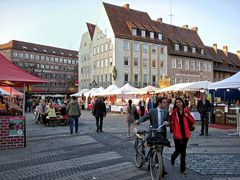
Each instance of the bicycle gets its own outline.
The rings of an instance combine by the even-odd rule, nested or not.
[[[163,138],[162,134],[158,132],[160,128],[164,126],[164,124],[163,124],[157,128],[155,128],[146,125],[142,123],[140,124],[148,128],[146,129],[148,130],[138,130],[136,133],[135,138],[135,142],[134,146],[135,150],[134,159],[135,163],[138,168],[141,168],[143,164],[147,162],[150,171],[151,177],[152,180],[160,180],[162,179],[163,169],[163,164],[162,151],[164,146],[166,146],[170,147],[170,142],[165,138]]]

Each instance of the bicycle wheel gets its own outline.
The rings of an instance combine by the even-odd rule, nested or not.
[[[142,146],[143,146],[140,140],[136,139],[135,142],[134,148],[135,148],[134,158],[135,164],[138,168],[141,168],[143,164],[143,159],[141,151],[142,151]]]
[[[153,150],[151,153],[150,158],[150,169],[151,179],[154,180],[160,180],[162,179],[163,167],[163,163],[161,154],[158,150],[154,149]]]

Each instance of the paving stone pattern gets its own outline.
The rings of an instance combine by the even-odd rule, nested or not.
[[[68,126],[54,126],[46,127],[41,124],[35,124],[32,114],[26,114],[27,124],[27,148],[0,150],[0,180],[13,180],[18,179],[31,180],[58,179],[56,180],[85,179],[91,180],[94,176],[98,180],[115,179],[146,180],[151,179],[146,163],[142,168],[138,169],[134,164],[133,157],[134,152],[133,149],[134,138],[126,139],[127,127],[125,115],[108,113],[104,121],[104,133],[96,133],[95,121],[92,115],[89,111],[82,111],[79,126],[79,133],[70,135]],[[209,136],[198,136],[200,126],[196,124],[196,130],[192,135],[187,151],[187,162],[188,174],[184,175],[179,172],[179,158],[176,162],[175,166],[170,166],[170,158],[171,154],[174,150],[174,146],[171,135],[172,134],[168,134],[172,147],[170,148],[164,148],[164,162],[168,175],[163,178],[169,180],[202,179],[221,180],[225,179],[230,180],[235,180],[240,179],[240,137],[229,137],[227,134],[235,130],[226,130],[210,129]]]

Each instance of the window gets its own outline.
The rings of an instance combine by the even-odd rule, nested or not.
[[[25,59],[29,59],[29,54],[25,54],[24,57]]]
[[[156,86],[156,75],[152,75],[152,85],[155,86]]]
[[[126,40],[124,40],[124,50],[129,51],[130,49],[130,42]]]
[[[53,62],[54,62],[54,57],[50,57],[50,61]]]
[[[19,53],[19,58],[23,58],[23,53]]]
[[[13,56],[14,58],[18,57],[18,53],[17,52],[13,52]]]
[[[152,68],[156,68],[156,60],[152,60]]]
[[[49,69],[50,66],[49,65],[45,65],[45,68],[48,69]]]
[[[104,45],[101,45],[100,53],[101,51],[101,53],[104,52]]]
[[[146,31],[145,30],[141,30],[141,37],[144,37],[145,39],[146,35]]]
[[[188,50],[188,46],[184,46],[184,52],[187,52]]]
[[[49,61],[49,57],[47,56],[46,56],[46,61],[50,62]]]
[[[196,61],[196,70],[200,70],[200,61]]]
[[[107,74],[105,74],[105,81],[107,81]]]
[[[43,56],[41,56],[41,60],[44,61],[45,59],[45,57]]]
[[[101,67],[100,66],[100,61],[97,61],[97,68]]]
[[[207,63],[205,62],[203,62],[202,66],[203,64],[203,71],[207,71]]]
[[[157,51],[157,45],[153,44],[152,47],[152,53],[156,53]]]
[[[108,65],[108,59],[106,57],[105,62],[105,67],[109,66]]]
[[[144,74],[143,77],[143,85],[146,86],[147,86],[148,78],[147,74]]]
[[[196,48],[194,47],[192,47],[192,53],[196,53]]]
[[[143,59],[143,68],[144,68],[148,67],[148,59]]]
[[[183,60],[179,59],[177,61],[177,67],[178,69],[182,69],[182,61]]]
[[[191,70],[195,70],[195,62],[194,61],[190,61],[190,68]]]
[[[201,49],[201,54],[204,55],[204,49]]]
[[[174,78],[171,78],[171,83],[172,85],[176,84],[176,78],[172,77]]]
[[[164,61],[160,61],[160,68],[164,68]]]
[[[158,40],[162,40],[163,38],[162,33],[158,33]]]
[[[134,51],[139,51],[139,43],[138,42],[134,42]]]
[[[67,64],[68,60],[64,58],[64,63]]]
[[[182,83],[182,79],[183,78],[179,77],[177,79],[177,84],[180,83]]]
[[[97,54],[96,53],[96,47],[94,47],[93,50],[93,55]]]
[[[179,44],[175,44],[175,50],[178,51],[179,51]]]
[[[39,60],[39,55],[35,55],[36,60]]]
[[[63,58],[59,58],[61,64],[62,62],[63,64]]]
[[[189,69],[189,61],[187,60],[183,60],[183,69]]]
[[[148,44],[144,43],[143,44],[143,52],[146,53],[148,52]]]
[[[138,67],[138,57],[134,57],[134,66],[137,67]]]
[[[68,59],[68,64],[71,64],[71,59]]]
[[[124,59],[124,64],[125,66],[129,66],[129,57],[125,56]]]
[[[104,67],[104,60],[101,60],[101,67]]]
[[[138,74],[135,74],[134,77],[135,85],[137,83],[138,85]]]
[[[100,52],[100,48],[101,47],[97,46],[97,54],[101,53]]]
[[[154,32],[150,32],[150,39],[154,39]]]
[[[109,66],[112,66],[112,58],[113,57],[109,58]]]
[[[105,51],[108,51],[108,43],[105,43]]]
[[[59,60],[58,57],[55,57],[55,62],[57,62],[58,64]]]
[[[184,82],[186,83],[189,82],[189,78],[184,78]]]
[[[137,35],[137,29],[136,28],[132,28],[132,35],[135,36]]]
[[[129,74],[124,74],[124,81],[127,82],[129,81]]]
[[[176,68],[176,59],[172,59],[172,68]]]
[[[207,63],[207,71],[209,71],[210,73],[211,69],[211,63]]]

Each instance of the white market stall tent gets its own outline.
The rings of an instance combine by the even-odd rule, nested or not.
[[[213,83],[207,87],[209,88],[207,89],[231,89],[229,88],[235,89],[240,88],[240,70],[239,72],[235,74],[232,76],[220,81]]]
[[[148,85],[150,86],[147,86],[143,88],[138,89],[137,91],[128,92],[125,94],[145,94],[158,91],[159,90],[161,89],[153,86]]]
[[[114,84],[107,87],[107,88],[102,91],[95,93],[93,93],[97,96],[107,96],[112,92],[117,90],[120,88],[116,85]]]
[[[135,92],[139,90],[139,89],[134,87],[127,83],[128,84],[126,84],[120,88],[116,90],[109,93],[109,95],[118,95],[125,94],[129,92]]]
[[[171,86],[161,89],[155,92],[158,93],[170,91],[178,91],[183,90],[183,89],[188,87],[194,83],[178,83],[180,84],[175,84]]]
[[[74,96],[79,97],[83,95],[86,95],[84,94],[90,91],[89,89],[83,89],[79,92],[71,95],[69,96]]]
[[[90,96],[98,96],[96,95],[104,90],[106,89],[104,87],[100,87],[98,88],[90,94],[92,95]]]

